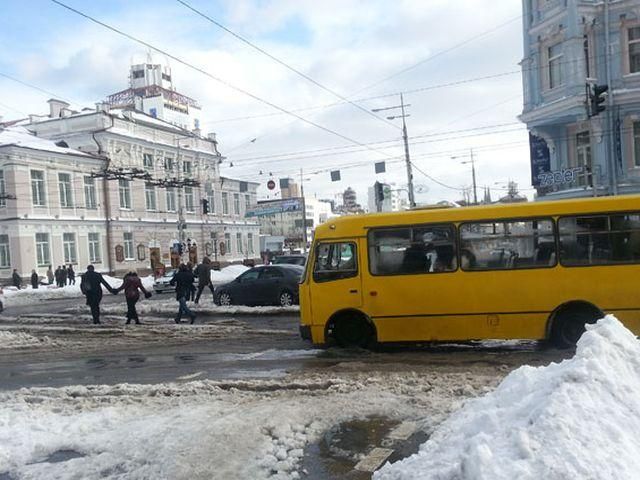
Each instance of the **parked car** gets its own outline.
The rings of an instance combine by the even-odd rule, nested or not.
[[[275,265],[285,264],[289,264],[303,266],[305,265],[307,257],[304,255],[282,255],[275,257],[272,263]]]
[[[158,278],[154,281],[153,288],[155,292],[159,294],[165,292],[175,292],[175,286],[170,284],[173,277],[177,271],[177,269],[171,269],[165,271],[164,275]],[[194,285],[197,289],[198,283],[198,278],[196,274],[195,278]]]
[[[219,286],[215,289],[214,298],[216,304],[225,306],[232,305],[271,305],[290,306],[299,302],[298,289],[298,284],[304,272],[304,268],[298,265],[282,264],[281,265],[259,266],[250,269],[239,276],[231,282]]]

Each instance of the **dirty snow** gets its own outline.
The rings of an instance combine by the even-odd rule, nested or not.
[[[38,337],[22,332],[13,332],[0,330],[0,350],[5,349],[12,349],[27,348],[53,345],[53,343],[49,337]]]
[[[509,374],[494,392],[469,402],[438,428],[417,454],[391,465],[387,464],[373,476],[377,480],[410,480],[417,479],[459,480],[542,479],[550,480],[585,479],[638,479],[640,463],[640,342],[614,316],[608,316],[589,328],[579,341],[573,358],[544,367],[523,366]]]
[[[80,288],[80,276],[78,273],[75,285],[67,285],[61,288],[54,285],[42,285],[35,289],[30,286],[19,290],[13,286],[3,287],[3,302],[5,307],[14,306],[28,305],[34,302],[55,299],[81,297],[82,295]],[[118,288],[122,283],[122,279],[106,275],[102,275],[112,288]],[[153,276],[148,276],[141,279],[145,288],[152,289],[153,281]],[[108,294],[108,291],[103,287],[104,294]]]
[[[197,314],[216,315],[261,315],[276,314],[295,313],[299,312],[299,306],[294,306],[288,307],[266,306],[251,307],[249,306],[227,306],[229,307],[218,306],[213,303],[210,292],[207,289],[208,295],[201,297],[199,304],[189,303],[189,308]],[[166,295],[162,294],[161,298],[150,301],[141,300],[135,307],[140,315],[153,313],[168,314],[172,315],[176,313],[178,309],[178,304],[175,299],[175,295]],[[123,303],[119,304],[102,305],[101,311],[107,313],[124,315],[126,311],[126,305],[123,299]],[[86,307],[80,306],[76,308],[79,311],[88,311]]]
[[[465,373],[420,375],[405,372],[386,374],[369,371],[351,373],[350,377],[308,373],[275,380],[196,381],[176,384],[96,386],[92,387],[36,388],[0,393],[0,477],[27,479],[66,478],[146,479],[151,478],[228,479],[269,479],[278,480],[303,478],[299,471],[304,448],[334,424],[353,418],[376,414],[399,420],[417,415],[429,407],[434,413],[430,421],[439,422],[461,399],[461,385],[472,395],[480,394],[495,378],[478,376],[471,384]],[[46,461],[49,456],[62,450],[78,452],[77,458],[55,463]]]

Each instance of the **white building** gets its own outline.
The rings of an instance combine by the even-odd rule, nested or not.
[[[49,265],[74,264],[85,266],[91,262],[99,266],[107,264],[107,227],[104,198],[104,183],[90,175],[103,167],[105,158],[84,152],[59,146],[52,141],[35,137],[22,127],[0,129],[0,277],[7,278],[15,267],[25,279],[33,268],[43,277]],[[6,199],[7,195],[16,199]]]
[[[93,262],[99,270],[120,273],[132,268],[146,270],[175,265],[182,261],[201,261],[205,255],[222,263],[259,259],[259,223],[245,218],[245,213],[256,201],[257,184],[220,177],[218,168],[221,158],[214,133],[203,138],[198,127],[199,108],[194,100],[174,91],[169,68],[148,63],[131,67],[130,89],[108,97],[108,101],[80,112],[71,111],[67,102],[50,99],[48,114],[5,124],[22,125],[22,129],[4,129],[0,146],[0,185],[17,200],[5,200],[0,194],[0,276],[12,265],[23,275],[49,265],[76,264],[82,269]]]
[[[402,190],[398,190],[394,184],[383,184],[383,189],[385,193],[385,198],[381,206],[382,206],[381,211],[383,212],[400,211],[408,208],[408,201],[401,196]],[[375,190],[373,186],[368,187],[367,195],[368,203],[367,201],[368,211],[371,213],[377,212],[377,209],[375,195]]]
[[[259,201],[255,208],[250,212],[250,218],[256,218],[260,223],[261,234],[284,238],[284,249],[304,250],[305,248],[302,211],[303,205],[302,198],[289,198],[285,199]],[[330,203],[312,198],[305,198],[304,203],[305,212],[304,213],[307,248],[312,240],[316,226],[326,222],[333,214]]]
[[[178,263],[175,245],[182,242],[190,253],[182,260],[200,261],[205,254],[215,260],[227,263],[258,257],[259,225],[244,218],[247,207],[256,203],[256,183],[220,178],[218,166],[221,158],[214,135],[204,138],[194,133],[137,111],[120,109],[110,110],[102,104],[96,111],[87,111],[56,118],[55,102],[50,101],[50,118],[28,124],[27,128],[39,136],[60,142],[80,151],[104,158],[102,168],[96,169],[95,173],[107,170],[112,176],[99,179],[105,192],[101,203],[105,205],[108,231],[105,241],[107,253],[103,270],[120,272],[129,268],[154,268],[158,264],[169,265]],[[133,168],[148,175],[148,179],[137,179],[127,175]],[[197,185],[175,186],[187,180],[194,181]],[[208,213],[203,212],[203,199],[208,201]],[[120,171],[126,173],[117,178]]]

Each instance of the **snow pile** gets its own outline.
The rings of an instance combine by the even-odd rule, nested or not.
[[[56,299],[81,297],[80,283],[81,281],[80,274],[77,274],[75,285],[66,285],[60,288],[54,285],[42,285],[35,289],[30,286],[19,290],[14,287],[3,287],[3,302],[5,307],[12,306],[28,305],[36,301],[42,301]],[[122,279],[113,277],[107,275],[103,275],[104,279],[114,288],[118,288],[122,283]],[[148,276],[141,279],[144,286],[151,290],[154,281],[153,276]],[[103,287],[105,294],[108,293]]]
[[[213,303],[211,294],[209,290],[205,290],[198,305],[192,302],[188,303],[189,308],[197,314],[214,316],[229,315],[269,315],[290,314],[299,312],[299,306],[282,307],[276,306],[218,306]],[[175,294],[169,293],[167,294],[154,294],[154,297],[160,297],[149,301],[143,299],[138,303],[136,307],[139,314],[159,314],[174,315],[178,309],[178,303],[175,298]],[[127,309],[124,297],[122,297],[122,303],[114,304],[106,304],[101,306],[102,313],[119,314],[124,314]],[[88,306],[80,305],[75,307],[75,311],[82,312],[89,312]]]
[[[507,376],[494,392],[469,402],[439,427],[417,454],[391,465],[387,464],[373,476],[376,480],[422,479],[455,480],[543,479],[638,479],[640,463],[640,342],[614,317],[610,315],[591,326],[578,342],[576,355],[571,359],[544,367],[521,367]]]
[[[7,349],[11,349],[26,348],[45,345],[51,345],[52,343],[50,339],[47,336],[39,338],[23,332],[18,332],[0,331],[0,350]]]

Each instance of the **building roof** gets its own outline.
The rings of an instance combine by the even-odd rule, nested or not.
[[[0,130],[0,147],[13,146],[51,152],[59,154],[73,155],[96,158],[95,156],[81,151],[66,147],[57,145],[52,141],[38,137],[29,132],[26,128],[19,126],[15,126]]]

